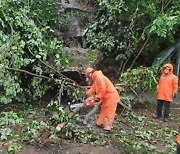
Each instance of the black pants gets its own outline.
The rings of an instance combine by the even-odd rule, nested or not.
[[[180,144],[177,144],[177,154],[180,154]]]
[[[170,102],[169,101],[159,100],[158,99],[157,106],[157,112],[156,113],[158,117],[161,117],[162,113],[162,109],[164,105],[165,110],[164,111],[164,118],[169,118],[170,108]]]

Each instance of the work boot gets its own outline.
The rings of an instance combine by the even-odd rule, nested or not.
[[[151,116],[155,119],[159,119],[161,117],[156,115],[155,115]]]
[[[168,118],[164,118],[163,120],[164,122],[168,122]]]
[[[99,128],[103,128],[104,127],[103,124],[99,125],[96,124],[96,127]]]
[[[111,134],[112,133],[111,130],[105,130],[104,128],[103,133],[104,134]]]

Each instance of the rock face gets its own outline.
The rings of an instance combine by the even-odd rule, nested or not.
[[[93,0],[62,0],[58,5],[61,11],[63,11],[68,18],[68,26],[65,31],[59,32],[60,33],[64,43],[64,47],[63,52],[67,55],[69,59],[69,63],[70,67],[69,68],[65,70],[65,74],[69,76],[74,76],[76,80],[84,73],[84,69],[89,66],[94,67],[103,71],[103,73],[112,79],[117,79],[118,77],[119,68],[120,64],[117,63],[114,59],[114,57],[107,57],[100,52],[95,51],[91,49],[88,49],[86,43],[86,34],[88,31],[89,26],[95,22],[96,15],[96,9]]]
[[[95,13],[94,8],[91,1],[89,0],[62,0],[58,5],[58,6],[61,12],[62,10],[66,16],[68,20],[68,27],[64,30],[57,33],[60,33],[64,43],[64,46],[63,51],[68,58],[69,60],[69,66],[63,73],[67,76],[73,79],[79,83],[81,81],[79,80],[84,80],[83,74],[86,67],[90,66],[93,67],[98,53],[97,51],[86,48],[85,36],[89,26],[90,25],[94,22],[95,18],[94,11]]]
[[[69,67],[64,71],[78,71],[83,72],[85,69],[86,68],[91,66],[92,68],[96,62],[97,55],[99,54],[99,51],[95,50],[79,48],[74,47],[70,48],[66,47],[64,49],[63,47],[63,52],[67,54],[69,61]]]
[[[68,19],[68,27],[64,30],[57,33],[60,33],[64,43],[64,46],[63,51],[68,58],[69,60],[69,66],[63,73],[63,74],[81,84],[84,84],[85,79],[84,74],[84,72],[85,68],[90,67],[96,67],[99,60],[102,56],[102,53],[98,51],[87,48],[85,40],[86,34],[88,30],[88,28],[95,20],[95,8],[93,2],[93,0],[61,0],[61,1],[58,5],[59,9],[64,12]]]
[[[69,66],[63,73],[63,74],[79,83],[83,85],[85,84],[85,80],[84,71],[87,67],[95,67],[95,66],[97,59],[97,58],[100,54],[100,52],[95,50],[80,48],[75,47],[69,48],[70,47],[65,47],[64,49],[63,47],[63,52],[68,56],[69,62]]]
[[[64,41],[64,45],[67,47],[76,47],[85,48],[84,36],[88,30],[89,25],[94,22],[95,18],[95,16],[93,12],[95,12],[94,8],[90,0],[62,0],[58,5],[60,9],[60,10],[64,12],[68,19],[68,23],[69,23],[67,28],[66,31],[60,32]]]

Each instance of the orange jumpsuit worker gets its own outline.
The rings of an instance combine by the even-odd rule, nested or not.
[[[175,97],[177,93],[178,89],[178,77],[173,74],[173,65],[171,64],[165,64],[162,68],[162,74],[159,81],[157,92],[157,108],[156,115],[152,118],[158,119],[160,118],[162,113],[162,108],[164,104],[165,109],[164,113],[164,117],[163,121],[166,122],[168,121],[170,110],[170,105],[173,100]]]
[[[180,154],[180,126],[179,128],[179,135],[178,135],[176,140],[177,142],[177,154]]]
[[[88,79],[92,80],[93,83],[91,87],[86,93],[87,96],[89,96],[94,93],[96,93],[97,97],[97,99],[102,101],[101,109],[99,117],[97,121],[96,122],[97,127],[103,127],[104,124],[104,131],[105,133],[109,133],[111,131],[113,122],[114,119],[117,106],[117,104],[120,100],[120,97],[116,89],[112,83],[107,77],[103,75],[102,71],[96,71],[92,68],[87,68],[85,71],[85,75]],[[106,122],[105,120],[106,118]]]

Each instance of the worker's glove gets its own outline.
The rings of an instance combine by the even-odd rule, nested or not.
[[[174,93],[173,98],[176,98],[176,94],[175,95]]]
[[[100,98],[96,97],[95,100],[97,102],[101,101],[100,100]]]

